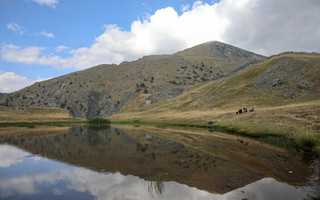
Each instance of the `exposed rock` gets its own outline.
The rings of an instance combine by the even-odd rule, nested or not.
[[[297,85],[297,88],[303,90],[308,90],[312,89],[312,86],[310,82],[306,80],[304,80],[300,81]]]
[[[286,99],[290,98],[293,99],[297,98],[298,95],[295,93],[287,93],[283,95],[283,98]]]
[[[284,56],[280,56],[276,59],[271,58],[267,68],[255,78],[254,83],[253,81],[255,93],[263,93],[269,90],[273,90],[272,94],[281,94],[284,98],[288,99],[289,98],[294,99],[301,93],[305,93],[306,91],[310,91],[314,89],[312,86],[317,81],[316,74],[318,70],[316,70],[318,64],[316,61],[317,59],[312,60],[308,61],[309,60],[298,59],[298,57],[292,56],[288,56],[287,57],[285,53]],[[312,71],[316,73],[308,75],[308,80],[305,79],[306,74]],[[313,78],[309,77],[316,76]]]
[[[166,93],[167,98],[172,98],[178,95],[183,93],[185,89],[183,88],[182,88],[176,87],[178,88],[173,88]]]
[[[150,100],[145,100],[145,104],[146,106],[151,104],[153,102]]]
[[[278,78],[277,78],[273,81],[272,86],[272,87],[276,87],[282,84],[282,81]]]

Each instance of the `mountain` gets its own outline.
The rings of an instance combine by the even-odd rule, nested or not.
[[[73,116],[82,118],[105,117],[113,115],[122,110],[131,110],[135,102],[143,100],[143,104],[147,105],[171,99],[185,92],[190,87],[201,83],[205,83],[231,76],[253,65],[265,60],[266,57],[229,45],[216,41],[202,44],[171,55],[157,55],[147,56],[132,62],[124,62],[118,65],[101,65],[85,70],[76,72],[45,81],[36,83],[19,91],[8,94],[0,94],[0,105],[7,106],[16,106],[55,107],[69,110]]]

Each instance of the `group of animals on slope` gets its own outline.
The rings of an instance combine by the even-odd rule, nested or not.
[[[247,112],[248,112],[248,111],[247,108],[243,108],[243,109],[240,108],[236,113],[237,115],[240,114]],[[248,110],[250,111],[249,112],[253,112],[254,110],[254,108],[252,108]]]
[[[249,110],[246,108],[240,108],[236,113],[236,115],[248,112],[249,111],[250,112],[254,112],[254,108],[249,109]],[[214,121],[209,121],[208,124],[210,125],[214,124]]]

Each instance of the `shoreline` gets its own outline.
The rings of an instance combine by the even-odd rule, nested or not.
[[[301,154],[314,157],[320,157],[320,138],[316,133],[312,133],[305,129],[290,126],[291,124],[288,125],[289,129],[279,127],[266,122],[266,124],[247,123],[245,122],[241,123],[225,120],[219,120],[215,121],[212,125],[208,124],[209,121],[200,120],[193,123],[188,119],[186,117],[185,119],[181,118],[176,121],[176,119],[170,119],[169,117],[164,121],[159,118],[154,117],[147,120],[137,117],[132,118],[110,117],[111,124],[123,124],[137,126],[157,126],[164,127],[168,126],[185,127],[207,128],[210,131],[217,131],[228,134],[236,135],[259,140],[266,143],[286,149],[286,150],[295,154]],[[291,129],[295,129],[293,134],[288,134],[287,132],[293,130]],[[181,122],[185,121],[186,123]]]
[[[160,110],[155,113],[151,111],[147,112],[138,112],[122,113],[105,118],[111,120],[111,124],[127,124],[139,126],[144,125],[148,125],[161,127],[170,126],[177,126],[182,127],[186,126],[204,128],[210,129],[230,134],[254,138],[273,145],[281,147],[299,154],[309,154],[320,157],[320,125],[317,113],[320,109],[320,103],[314,103],[282,106],[276,107],[256,107],[254,112],[237,115],[231,109],[227,110],[220,109],[188,111],[168,110]],[[74,117],[66,110],[54,108],[39,108],[27,107],[22,110],[18,110],[8,107],[0,107],[2,114],[0,121],[0,127],[25,127],[32,128],[36,126],[66,126],[74,124],[88,123],[89,120]],[[212,121],[212,124],[207,123]]]

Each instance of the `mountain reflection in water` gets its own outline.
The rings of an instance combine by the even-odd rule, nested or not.
[[[223,150],[223,141],[229,140],[219,135],[218,139],[198,131],[201,135],[184,134],[184,132],[153,128],[149,129],[141,128],[114,128],[96,131],[78,126],[70,129],[68,133],[38,136],[33,136],[21,134],[1,138],[0,153],[0,199],[7,199],[162,199],[296,199],[311,198],[315,193],[317,186],[302,186],[296,187],[288,184],[308,185],[309,168],[297,161],[291,169],[295,174],[297,170],[305,170],[290,179],[288,172],[281,177],[273,177],[278,173],[273,171],[273,165],[265,164],[263,160],[253,161],[250,154],[244,159],[247,163],[238,162],[230,153],[228,149]],[[273,163],[281,166],[284,158],[289,159],[288,155],[280,151],[274,150],[275,158],[280,159],[279,163]],[[231,149],[237,146],[238,142],[232,136],[228,144]],[[175,136],[176,140],[169,140],[168,132]],[[209,150],[203,139],[212,145]],[[284,180],[288,183],[279,182],[275,180]],[[250,145],[254,146],[254,142],[250,140]]]

